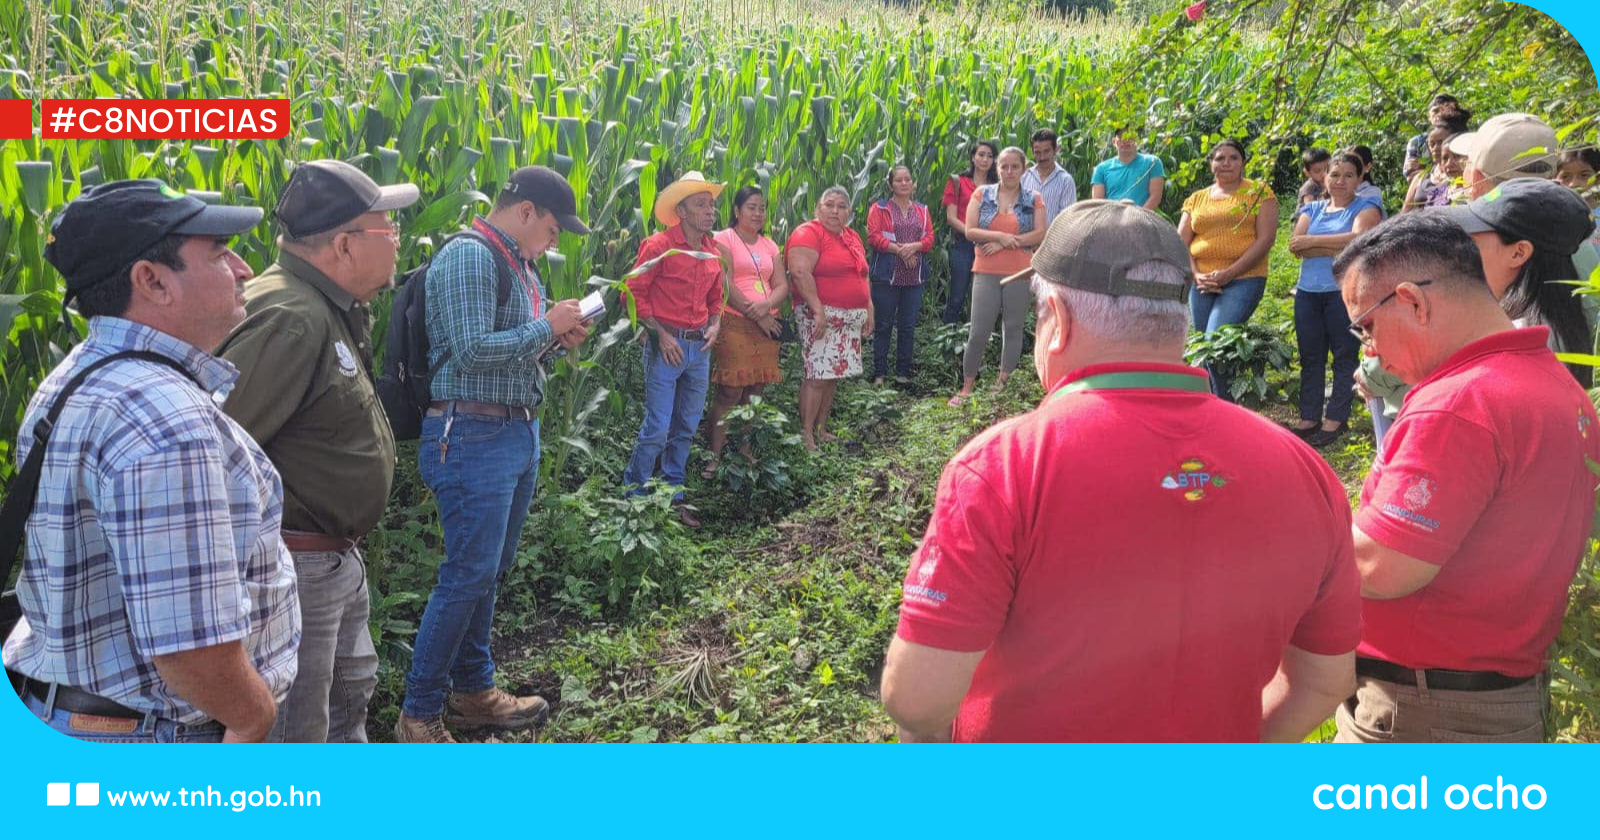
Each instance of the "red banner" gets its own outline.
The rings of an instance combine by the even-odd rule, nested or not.
[[[0,99],[0,139],[27,139],[33,137],[32,101],[28,99]]]
[[[43,139],[282,139],[289,133],[290,100],[282,99],[44,99],[42,113]]]

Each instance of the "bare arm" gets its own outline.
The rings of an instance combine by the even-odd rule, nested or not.
[[[1376,226],[1381,220],[1381,216],[1377,208],[1369,207],[1361,212],[1357,217],[1350,232],[1338,234],[1301,235],[1297,234],[1295,238],[1301,241],[1301,250],[1297,255],[1314,257],[1321,256],[1335,256],[1347,245],[1363,232]],[[1291,240],[1291,251],[1295,251],[1294,241]]]
[[[820,315],[822,308],[813,272],[819,257],[819,252],[811,248],[800,246],[790,246],[786,255],[792,292],[797,302],[803,303],[809,310]]]
[[[264,740],[273,726],[277,710],[275,702],[247,655],[241,640],[155,657],[153,662],[163,681],[177,694],[226,727],[225,739],[231,741],[256,742]]]
[[[1150,194],[1149,198],[1143,205],[1146,209],[1157,210],[1164,197],[1165,177],[1156,177],[1151,179],[1149,186]]]
[[[1106,196],[1106,188],[1104,184],[1098,183],[1091,183],[1091,198],[1095,200],[1103,200]]]
[[[950,204],[944,206],[947,223],[954,232],[963,236],[967,236],[967,229],[964,218],[959,214],[956,205]]]
[[[768,296],[764,302],[766,307],[770,309],[779,306],[790,297],[790,288],[783,256],[781,254],[774,259],[773,273],[771,279],[771,289]]]
[[[902,742],[934,741],[950,741],[952,723],[970,686],[972,675],[985,652],[955,652],[919,645],[896,636],[891,642],[882,679],[881,693],[886,710],[898,725]]]
[[[1301,741],[1333,713],[1337,707],[1355,692],[1354,651],[1333,655],[1316,655],[1288,644],[1284,649],[1279,671],[1262,693],[1262,742],[1291,743]]]
[[[1439,573],[1440,567],[1417,559],[1398,551],[1388,548],[1364,533],[1359,526],[1353,526],[1356,562],[1361,581],[1362,597],[1375,600],[1385,600],[1405,597],[1427,586]]]

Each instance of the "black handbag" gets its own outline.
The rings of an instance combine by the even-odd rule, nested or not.
[[[25,534],[27,520],[31,514],[39,486],[43,463],[49,437],[68,399],[91,373],[115,361],[126,359],[136,359],[160,364],[176,370],[192,380],[192,376],[175,361],[165,356],[149,351],[124,351],[98,360],[81,370],[68,381],[42,419],[35,423],[32,432],[34,442],[24,463],[14,476],[3,504],[0,508],[0,587],[9,582],[13,564],[18,561]],[[22,616],[18,594],[13,588],[0,593],[0,645],[8,638]],[[21,691],[21,676],[7,669],[7,676],[14,691]]]

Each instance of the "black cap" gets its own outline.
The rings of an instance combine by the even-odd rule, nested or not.
[[[276,207],[275,216],[291,238],[301,238],[332,230],[366,213],[396,210],[410,206],[419,199],[419,190],[414,184],[406,183],[382,187],[355,166],[339,160],[317,160],[302,164],[295,168]]]
[[[212,205],[180,192],[155,179],[115,181],[91,187],[67,205],[53,221],[43,256],[66,280],[68,300],[82,290],[112,278],[158,242],[170,235],[213,237],[232,237],[254,228],[264,216],[259,207]]]
[[[1567,256],[1575,254],[1594,229],[1594,220],[1586,203],[1577,193],[1555,181],[1539,178],[1518,178],[1500,184],[1489,192],[1465,205],[1459,205],[1438,209],[1453,219],[1469,234],[1493,231],[1534,244],[1536,250]]]
[[[577,215],[575,194],[571,186],[563,176],[548,167],[540,166],[525,166],[513,172],[503,190],[554,214],[563,230],[581,235],[590,233],[590,229]]]

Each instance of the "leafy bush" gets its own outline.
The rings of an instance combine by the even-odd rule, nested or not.
[[[732,492],[746,494],[756,501],[777,494],[786,494],[792,487],[793,466],[806,457],[800,438],[787,414],[758,396],[752,396],[747,404],[736,406],[723,415],[723,423],[728,433],[728,456],[721,460],[716,477]]]
[[[1258,408],[1268,401],[1269,387],[1266,376],[1268,369],[1281,371],[1287,369],[1294,355],[1294,349],[1287,337],[1290,325],[1285,323],[1270,327],[1254,323],[1242,325],[1227,325],[1210,334],[1195,333],[1190,336],[1185,357],[1191,365],[1206,366],[1229,380],[1231,396],[1236,403]]]
[[[585,483],[578,491],[547,498],[544,518],[548,530],[540,540],[550,548],[545,560],[558,584],[554,599],[591,617],[604,611],[616,617],[638,616],[653,606],[675,600],[681,591],[685,573],[701,555],[697,543],[689,538],[673,506],[673,489],[652,481],[650,494],[618,497],[610,483],[596,479]]]
[[[855,430],[861,440],[873,443],[881,442],[896,433],[903,414],[899,392],[888,387],[863,387],[842,391],[839,395],[840,406],[835,412]]]

